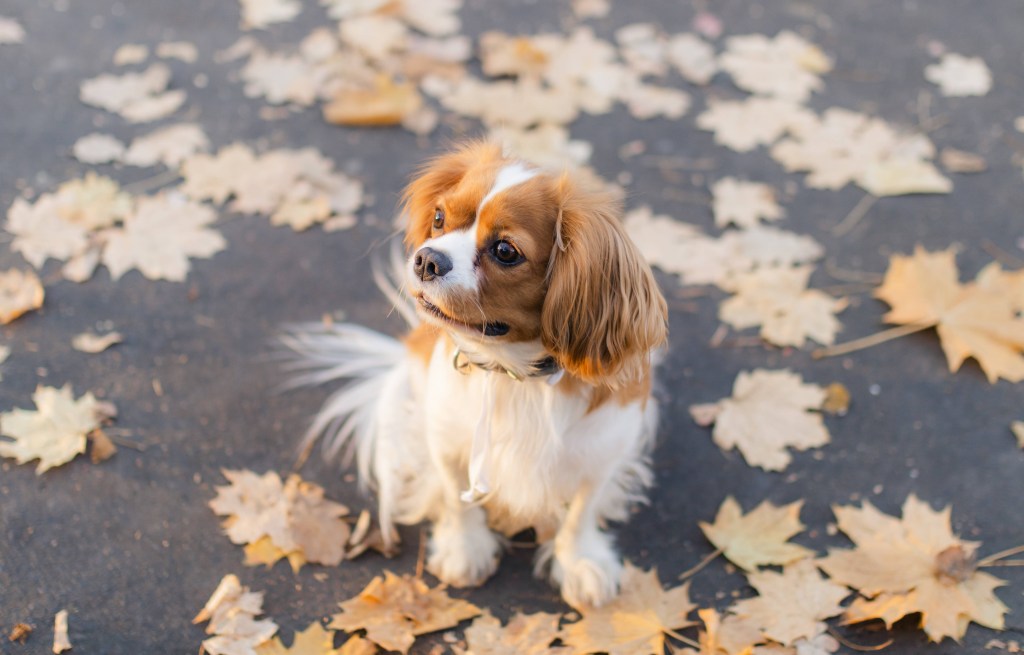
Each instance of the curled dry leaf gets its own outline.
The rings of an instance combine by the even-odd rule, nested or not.
[[[758,591],[759,596],[738,601],[733,608],[736,615],[753,623],[769,638],[789,647],[800,639],[811,640],[826,631],[825,619],[838,615],[844,610],[839,603],[849,595],[849,590],[833,581],[822,578],[815,561],[805,559],[789,565],[780,572],[766,570],[747,573],[748,583]]]
[[[123,336],[118,332],[114,331],[103,335],[99,335],[89,332],[80,333],[72,339],[72,347],[77,350],[92,354],[100,353],[110,347],[123,341]]]
[[[45,294],[44,289],[37,275],[31,271],[23,271],[13,268],[0,273],[0,324],[8,324],[27,312],[40,308],[43,304]]]
[[[726,48],[719,59],[721,68],[730,74],[738,87],[756,94],[781,98],[800,103],[806,102],[813,91],[822,91],[823,85],[819,75],[831,71],[832,61],[816,46],[791,31],[781,31],[773,39],[761,34],[734,36],[726,40]]]
[[[0,16],[0,45],[7,44],[19,44],[23,42],[25,37],[25,33],[24,29],[19,22],[12,18],[4,16]]]
[[[787,541],[802,530],[806,527],[798,520],[803,501],[798,501],[778,508],[766,500],[749,513],[743,514],[739,503],[730,496],[722,504],[713,523],[700,522],[700,527],[709,540],[732,562],[747,571],[757,570],[758,566],[773,565],[785,565],[814,555],[813,551]]]
[[[540,612],[527,615],[518,613],[511,617],[507,625],[502,626],[501,621],[485,611],[483,615],[479,617],[465,630],[466,648],[455,647],[455,652],[460,655],[567,655],[571,652],[567,647],[551,646],[553,641],[560,637],[559,622],[562,616]]]
[[[38,386],[33,395],[35,410],[17,409],[0,414],[0,434],[9,437],[14,441],[0,441],[0,456],[14,458],[20,465],[38,458],[37,475],[68,462],[86,450],[86,436],[98,427],[109,414],[102,403],[97,402],[92,393],[87,393],[78,399],[74,399],[70,384],[60,388]]]
[[[809,266],[791,268],[761,268],[749,273],[740,273],[723,282],[722,287],[735,295],[720,303],[719,318],[738,330],[760,326],[760,336],[774,345],[802,347],[808,338],[826,345],[834,343],[836,334],[842,327],[835,315],[846,308],[848,302],[830,296],[821,291],[807,288],[813,268]]]
[[[242,586],[237,576],[231,574],[224,577],[203,608],[193,620],[193,624],[208,622],[206,633],[212,636],[202,641],[202,646],[209,655],[258,655],[258,647],[270,640],[278,630],[278,626],[270,619],[256,619],[262,612],[263,592],[251,592],[248,587]]]
[[[377,577],[356,597],[339,604],[343,612],[333,615],[330,627],[352,632],[366,629],[366,637],[386,650],[392,650],[407,653],[417,636],[453,627],[463,620],[473,617],[481,613],[480,609],[467,601],[451,598],[443,588],[430,588],[420,579],[407,575],[399,577],[389,571],[385,571],[383,577]]]
[[[58,654],[73,648],[68,635],[68,610],[59,610],[54,617],[54,634],[52,648],[53,654]]]
[[[605,652],[611,655],[662,655],[665,647],[665,632],[677,630],[695,624],[687,617],[696,606],[689,600],[689,583],[667,590],[662,587],[656,570],[642,571],[627,562],[623,571],[619,596],[598,608],[580,608],[582,620],[563,627],[562,641],[577,653]]]
[[[716,227],[726,227],[732,224],[742,228],[757,226],[760,220],[773,221],[782,218],[786,212],[778,205],[774,190],[766,184],[744,181],[731,177],[726,177],[716,182],[711,188],[713,199],[713,211]]]
[[[954,53],[945,53],[939,62],[929,65],[925,70],[925,79],[939,86],[943,95],[949,97],[984,96],[990,91],[992,84],[991,72],[983,59],[979,57],[967,57]]]
[[[723,101],[709,100],[708,108],[697,117],[696,124],[700,129],[713,132],[715,142],[739,152],[750,151],[761,145],[771,145],[787,132],[797,127],[811,123],[815,120],[814,114],[802,106],[788,100],[753,96],[741,101]]]
[[[833,507],[840,529],[855,545],[855,549],[831,549],[819,565],[835,580],[859,591],[861,595],[845,612],[847,623],[881,618],[889,626],[908,614],[920,614],[920,625],[931,640],[936,641],[949,637],[959,641],[971,621],[993,629],[1003,629],[1007,607],[995,596],[994,590],[1006,582],[977,569],[974,561],[978,543],[963,541],[954,535],[950,525],[951,507],[936,512],[926,503],[911,495],[903,505],[902,519],[883,514],[866,500],[861,507]]]
[[[1007,291],[1013,287],[1003,287],[998,274],[995,268],[983,271],[978,280],[965,284],[959,282],[954,249],[931,253],[918,246],[912,256],[894,255],[881,285],[874,294],[892,307],[883,319],[888,323],[936,328],[951,372],[956,372],[968,357],[975,358],[992,384],[1001,377],[1012,382],[1024,381],[1024,319],[1018,315],[1023,298]]]
[[[104,164],[119,161],[125,152],[125,145],[120,141],[111,135],[99,133],[93,133],[77,140],[72,149],[72,154],[78,161],[88,164]]]
[[[229,517],[222,524],[232,543],[253,545],[247,552],[247,564],[264,563],[271,565],[281,558],[295,554],[290,560],[294,568],[308,562],[336,565],[343,560],[350,530],[343,518],[349,512],[345,506],[325,499],[323,488],[292,475],[284,483],[274,471],[261,476],[249,471],[223,470],[231,484],[217,487],[217,496],[209,504],[216,514]]]
[[[184,90],[166,91],[171,78],[171,70],[165,64],[154,64],[142,73],[126,73],[120,76],[106,74],[81,82],[79,98],[83,103],[120,114],[130,122],[136,123],[147,122],[169,115],[175,111],[184,103],[186,96]]]
[[[788,370],[772,371],[760,369],[751,372],[741,372],[734,383],[733,396],[719,401],[712,437],[717,445],[726,450],[737,448],[749,465],[777,471],[786,468],[792,459],[786,448],[804,450],[821,446],[829,442],[829,435],[819,411],[825,398],[825,390],[816,385],[804,383],[800,375]]]

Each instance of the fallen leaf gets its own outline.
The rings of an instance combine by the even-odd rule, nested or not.
[[[842,585],[822,577],[814,560],[803,560],[787,566],[780,572],[766,570],[747,573],[748,583],[757,590],[759,596],[738,601],[732,609],[739,617],[747,619],[759,627],[767,637],[788,647],[801,639],[811,640],[826,631],[825,619],[838,615],[844,610],[839,603],[851,593]]]
[[[54,633],[52,651],[55,655],[71,649],[72,645],[68,636],[68,614],[67,610],[59,610],[54,617]]]
[[[311,106],[318,96],[318,88],[312,67],[303,57],[296,55],[256,52],[242,70],[241,75],[245,83],[245,95],[251,98],[261,97],[274,106],[289,103],[301,106]]]
[[[845,416],[848,411],[851,399],[850,392],[846,386],[835,381],[826,387],[826,398],[822,405],[822,411],[827,414],[839,416]]]
[[[48,258],[64,260],[87,248],[87,230],[83,227],[61,219],[61,203],[54,194],[43,194],[34,204],[20,198],[16,199],[8,211],[5,229],[15,237],[11,244],[11,249],[18,252],[37,269],[42,267]]]
[[[633,23],[619,28],[614,32],[615,39],[618,44],[619,55],[632,70],[639,76],[648,76],[663,77],[667,71],[667,41],[665,35],[658,26],[653,23]]]
[[[691,102],[690,96],[686,92],[676,89],[645,84],[633,86],[627,93],[625,99],[626,105],[632,117],[641,120],[645,120],[657,117],[672,119],[681,118],[689,109]]]
[[[450,598],[444,588],[430,588],[420,579],[407,575],[400,577],[387,570],[382,577],[377,577],[356,597],[339,604],[343,612],[334,615],[328,627],[352,632],[365,629],[367,638],[385,649],[407,653],[417,636],[453,627],[461,621],[482,613],[480,609],[467,601]]]
[[[689,655],[760,655],[754,650],[754,646],[767,640],[760,629],[749,620],[732,614],[721,615],[713,608],[698,610],[698,615],[705,626],[698,636],[700,650],[684,649],[679,652]]]
[[[335,631],[325,630],[320,622],[316,621],[308,626],[305,630],[295,632],[292,643],[289,647],[285,647],[279,635],[260,645],[254,650],[259,655],[340,655],[333,646]],[[374,648],[370,653],[376,652]]]
[[[71,180],[61,185],[56,192],[57,212],[64,221],[91,230],[107,227],[123,219],[132,211],[133,203],[132,197],[127,193],[123,192],[116,181],[89,171],[84,178]]]
[[[953,173],[968,174],[979,173],[987,170],[987,162],[982,156],[961,150],[947,147],[941,150],[939,156],[939,161],[946,170]]]
[[[749,513],[743,514],[739,503],[730,496],[722,504],[713,523],[700,522],[700,527],[709,540],[732,562],[747,571],[755,571],[759,566],[772,565],[786,565],[814,554],[811,550],[787,541],[803,530],[805,526],[798,520],[803,501],[798,501],[778,508],[766,500]]]
[[[875,292],[875,296],[890,305],[891,309],[883,318],[887,323],[936,328],[951,372],[956,372],[968,357],[975,358],[992,384],[1001,377],[1012,382],[1024,381],[1024,320],[1018,314],[1017,302],[1012,295],[978,282],[963,284],[959,283],[954,250],[930,252],[918,246],[912,256],[893,255],[881,286]]]
[[[0,414],[0,434],[9,437],[14,441],[0,441],[0,456],[14,458],[19,465],[37,459],[36,474],[41,474],[49,469],[66,463],[85,451],[87,435],[99,426],[106,415],[102,404],[97,402],[92,393],[87,393],[75,401],[70,384],[60,388],[38,386],[33,395],[35,410],[16,409]]]
[[[772,371],[760,369],[751,372],[741,372],[734,383],[733,396],[719,401],[712,438],[718,446],[726,450],[737,448],[749,465],[776,471],[786,469],[792,457],[786,449],[804,450],[821,446],[829,442],[829,435],[821,416],[818,412],[825,398],[825,391],[817,385],[804,383],[800,375],[788,370]]]
[[[43,304],[45,294],[44,289],[37,275],[31,271],[23,271],[13,268],[0,273],[0,324],[8,324],[27,312],[40,308]]]
[[[19,44],[23,42],[25,37],[25,31],[19,22],[12,18],[4,16],[0,16],[0,45],[5,44]]]
[[[983,59],[979,57],[967,57],[954,53],[947,53],[942,56],[940,62],[931,64],[925,68],[925,78],[940,87],[941,93],[946,97],[985,96],[991,88],[992,82],[991,72]]]
[[[237,576],[230,574],[224,577],[204,607],[193,620],[193,624],[209,621],[205,631],[212,636],[202,641],[202,648],[211,655],[258,655],[257,647],[271,639],[278,630],[278,626],[269,619],[256,619],[262,612],[263,592],[251,592],[248,587],[242,586]]]
[[[201,126],[195,123],[182,123],[161,128],[146,135],[134,139],[122,158],[123,162],[132,166],[149,167],[161,163],[173,169],[177,168],[187,159],[197,153],[209,150],[209,141]]]
[[[974,558],[978,544],[961,540],[952,533],[950,521],[951,507],[937,512],[911,494],[904,503],[902,520],[885,514],[865,500],[861,508],[833,506],[839,528],[855,545],[855,549],[831,549],[819,565],[835,580],[857,590],[861,594],[846,611],[845,620],[851,623],[881,618],[888,627],[904,616],[919,613],[921,626],[932,641],[940,641],[947,636],[959,641],[971,621],[996,630],[1003,630],[1006,607],[993,592],[1005,582],[976,568]]]
[[[381,15],[364,15],[343,20],[340,26],[339,33],[342,42],[350,46],[372,61],[382,61],[406,48],[409,32],[405,24],[396,17]]]
[[[99,133],[93,133],[77,140],[72,149],[73,156],[82,163],[91,164],[104,164],[119,161],[125,152],[125,145],[113,136]]]
[[[193,63],[197,60],[198,54],[197,48],[193,43],[182,41],[177,41],[173,42],[163,42],[157,45],[156,52],[157,57],[165,59],[176,59],[188,63]]]
[[[938,171],[932,163],[912,158],[893,158],[873,163],[864,170],[858,182],[861,187],[876,197],[895,196],[913,194],[950,193],[953,187],[952,182]]]
[[[33,628],[29,624],[19,622],[13,626],[8,635],[9,641],[23,644],[31,634],[33,632]]]
[[[375,655],[379,650],[376,644],[360,636],[350,636],[346,642],[336,651],[336,655]]]
[[[276,473],[269,472],[261,476],[249,471],[223,470],[231,484],[217,487],[218,496],[208,503],[217,515],[229,517],[222,524],[230,540],[236,544],[253,544],[268,536],[277,551],[269,551],[265,545],[253,555],[247,550],[251,563],[273,564],[267,556],[273,553],[283,557],[298,551],[306,561],[335,566],[343,560],[350,530],[343,518],[349,512],[345,506],[325,499],[323,488],[292,475],[284,484]]]
[[[135,44],[129,43],[121,45],[115,52],[113,58],[113,64],[116,66],[121,66],[137,64],[144,62],[148,57],[150,52],[148,46],[141,44]]]
[[[821,291],[807,288],[813,268],[809,266],[791,268],[779,267],[757,269],[752,272],[737,274],[721,283],[722,288],[735,294],[719,305],[719,319],[740,330],[760,326],[760,337],[775,345],[802,347],[808,338],[826,345],[833,344],[837,333],[842,327],[835,315],[846,308],[847,301],[834,298]]]
[[[298,0],[239,0],[241,8],[241,29],[245,30],[256,29],[263,29],[273,24],[292,21],[301,12],[302,6]]]
[[[744,181],[731,177],[726,177],[716,182],[711,188],[713,199],[712,207],[716,226],[726,227],[732,224],[742,228],[756,226],[760,220],[773,221],[782,218],[786,213],[777,203],[774,190],[766,184]]]
[[[583,619],[563,627],[562,641],[578,653],[605,652],[611,655],[662,655],[665,647],[665,632],[677,630],[695,624],[687,616],[696,606],[689,600],[689,583],[665,591],[661,585],[656,569],[642,571],[627,562],[623,571],[619,596],[598,608],[579,608]]]
[[[157,96],[145,98],[125,108],[120,114],[130,123],[146,123],[161,119],[173,113],[182,106],[187,98],[185,90],[172,90]]]
[[[90,454],[90,459],[93,464],[97,464],[107,460],[117,452],[117,447],[101,428],[97,428],[89,433],[88,438],[91,445]]]
[[[117,279],[130,269],[137,268],[146,278],[182,281],[187,277],[190,258],[208,258],[225,248],[227,244],[223,237],[209,226],[216,218],[216,212],[210,208],[187,200],[177,195],[162,194],[157,196],[139,198],[135,211],[125,219],[123,227],[111,230],[107,235],[102,260],[109,270],[112,278]]]
[[[538,166],[549,170],[578,169],[589,161],[593,148],[590,142],[572,139],[567,129],[559,125],[543,124],[530,129],[500,128],[491,131],[489,137],[502,146],[504,151],[508,152]]]
[[[681,33],[673,36],[669,39],[666,48],[666,58],[688,82],[700,85],[707,85],[720,68],[712,46],[696,35],[689,33]]]
[[[171,114],[185,102],[185,91],[173,91],[165,92],[171,78],[171,70],[165,64],[154,64],[142,73],[126,73],[120,76],[106,74],[81,82],[79,98],[83,103],[101,108],[121,115],[131,122],[148,122]]]
[[[730,37],[726,42],[726,49],[719,58],[720,67],[731,75],[735,84],[742,89],[756,94],[781,98],[799,103],[806,102],[813,91],[822,91],[823,85],[819,75],[831,71],[832,61],[817,47],[791,31],[783,30],[772,39],[762,34],[753,34]]]
[[[580,19],[597,18],[605,17],[609,13],[611,6],[610,0],[573,0],[572,7],[575,16]]]
[[[1015,421],[1011,423],[1010,429],[1017,441],[1019,447],[1024,449],[1024,421]]]
[[[567,654],[571,651],[566,647],[551,646],[552,642],[560,637],[559,622],[562,616],[542,612],[526,615],[519,613],[512,616],[507,625],[502,626],[501,621],[485,611],[483,615],[477,618],[465,631],[466,648],[455,646],[456,655],[556,655]]]
[[[423,100],[413,84],[396,82],[387,76],[378,76],[373,89],[343,89],[324,108],[324,116],[326,121],[333,124],[361,126],[383,126],[400,124],[405,116],[412,114],[421,107]]]
[[[103,335],[99,335],[89,332],[80,333],[72,339],[72,347],[78,351],[94,354],[102,352],[110,347],[123,341],[123,337],[119,332],[113,331]]]
[[[696,124],[702,130],[714,132],[715,142],[738,152],[746,152],[762,145],[771,145],[787,132],[814,121],[815,117],[813,113],[796,103],[782,99],[753,96],[741,101],[722,101],[709,99],[707,109],[697,117]]]

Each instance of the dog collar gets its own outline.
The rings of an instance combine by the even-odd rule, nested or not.
[[[551,377],[550,383],[554,384],[561,379],[563,370],[557,363],[553,356],[548,356],[531,364],[528,373],[524,376],[496,363],[481,363],[473,361],[460,350],[456,348],[452,362],[455,370],[465,374],[471,366],[487,371],[504,373],[515,380],[520,381],[525,378]]]

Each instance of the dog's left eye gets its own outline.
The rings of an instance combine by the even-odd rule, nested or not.
[[[507,265],[511,265],[519,263],[523,258],[513,244],[506,240],[499,240],[492,245],[491,252],[495,259],[500,263]]]
[[[445,217],[444,211],[440,208],[436,208],[433,220],[433,229],[439,229],[443,228]]]

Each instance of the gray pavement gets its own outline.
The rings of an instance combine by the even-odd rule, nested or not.
[[[408,573],[415,566],[418,529],[405,529],[406,550],[391,562],[373,554],[334,568],[308,566],[295,576],[283,562],[271,570],[242,567],[242,551],[225,538],[207,505],[223,467],[289,471],[298,437],[325,393],[274,393],[281,375],[264,355],[278,325],[343,309],[348,319],[387,331],[402,329],[372,285],[367,252],[386,237],[397,194],[416,163],[448,142],[446,130],[422,140],[400,130],[343,129],[326,125],[315,108],[274,123],[258,118],[259,102],[246,99],[229,66],[213,63],[211,55],[239,38],[237,6],[228,0],[183,2],[80,0],[57,12],[52,1],[0,3],[0,13],[17,17],[29,33],[23,46],[0,46],[0,205],[6,208],[25,186],[44,191],[87,170],[67,156],[73,142],[98,126],[126,138],[134,133],[118,118],[77,102],[78,81],[112,69],[110,56],[121,43],[183,39],[199,45],[197,65],[171,64],[182,87],[199,71],[210,79],[206,89],[189,88],[189,109],[218,147],[237,140],[286,147],[315,146],[365,183],[376,199],[368,220],[348,232],[295,234],[260,217],[228,216],[218,225],[231,246],[210,260],[194,261],[187,283],[150,282],[133,272],[113,283],[104,269],[82,286],[60,280],[53,262],[46,268],[47,305],[1,330],[13,353],[0,381],[0,410],[24,406],[38,383],[101,392],[121,409],[117,424],[137,437],[146,450],[121,449],[115,458],[96,467],[83,458],[37,478],[31,467],[0,463],[0,629],[23,620],[38,629],[25,646],[0,642],[1,653],[48,653],[53,613],[68,608],[75,654],[196,653],[203,631],[189,622],[226,572],[267,593],[264,607],[286,634],[336,610],[336,603],[355,594],[384,567]],[[1010,421],[1023,419],[1020,386],[988,384],[973,361],[949,375],[935,334],[922,333],[844,358],[813,361],[808,352],[729,344],[710,349],[719,294],[690,298],[662,275],[672,309],[671,352],[662,369],[664,408],[656,459],[657,483],[651,501],[619,535],[626,556],[672,580],[712,550],[697,527],[731,493],[747,508],[766,498],[779,503],[805,498],[804,523],[822,527],[831,520],[830,504],[865,498],[894,514],[910,492],[939,507],[952,503],[954,528],[966,538],[982,540],[985,554],[1024,543],[1019,506],[1024,493],[1024,457],[1007,430]],[[1024,235],[1023,137],[1009,126],[1024,110],[1024,10],[1016,0],[986,2],[853,0],[839,3],[720,1],[710,4],[730,35],[798,28],[836,58],[836,69],[810,104],[867,110],[895,123],[913,123],[919,90],[936,91],[922,79],[929,38],[986,60],[995,77],[989,96],[962,102],[934,97],[931,112],[949,119],[929,135],[937,143],[983,154],[991,169],[980,175],[956,177],[953,195],[881,200],[850,235],[837,239],[830,230],[864,195],[852,186],[837,192],[800,191],[786,200],[787,228],[821,240],[836,267],[881,273],[890,253],[960,243],[960,268],[970,276],[991,259],[982,244],[994,243],[1022,258],[1014,242]],[[787,473],[775,474],[748,467],[737,453],[722,453],[688,416],[687,406],[727,396],[738,371],[761,367],[793,367],[814,383],[843,382],[853,394],[849,416],[827,420],[833,442],[816,453],[797,454]],[[800,177],[787,174],[762,151],[741,155],[713,145],[711,135],[693,128],[694,110],[680,121],[634,121],[620,108],[614,115],[580,118],[571,132],[595,144],[594,165],[605,177],[631,172],[630,201],[709,227],[708,207],[674,198],[706,191],[688,175],[670,177],[644,157],[622,162],[616,152],[627,141],[644,140],[653,154],[713,161],[714,170],[746,175],[781,188]],[[531,551],[515,550],[485,588],[460,594],[504,617],[515,611],[564,610],[554,589],[531,577]],[[1024,639],[1024,574],[1007,568],[997,572],[1012,583],[998,592],[1011,609],[1003,636],[972,625],[962,645],[931,645],[907,620],[898,625],[888,654],[979,652],[991,638]],[[508,33],[558,29],[570,16],[566,3],[477,2],[461,12],[469,35],[496,25]],[[656,20],[669,32],[687,30],[695,9],[687,2],[617,2],[609,18],[595,22],[600,35],[628,22]],[[718,561],[693,580],[696,601],[724,607],[744,581]],[[127,339],[101,356],[71,350],[71,336],[108,319]],[[301,472],[353,507],[369,505],[333,465],[313,460]],[[843,316],[843,339],[876,332],[884,306],[859,294]],[[309,1],[299,19],[258,35],[265,44],[294,43],[325,17],[321,9]],[[883,637],[867,626],[840,629],[854,643],[878,643]],[[126,185],[153,175],[148,170],[101,168]],[[819,548],[846,542],[817,530],[797,540]],[[0,247],[0,269],[25,263]],[[706,94],[730,95],[730,84],[718,80]],[[839,284],[819,269],[814,286]]]

